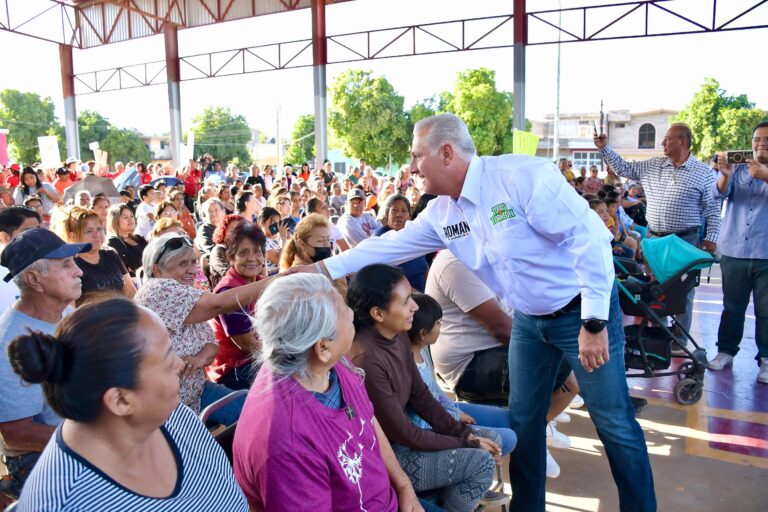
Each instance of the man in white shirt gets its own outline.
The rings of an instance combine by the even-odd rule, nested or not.
[[[375,231],[382,226],[380,223],[370,212],[364,212],[365,200],[365,193],[360,188],[352,188],[347,195],[347,207],[345,213],[338,219],[338,227],[350,247],[354,247],[365,239],[370,238]]]
[[[642,429],[635,419],[624,372],[624,336],[614,277],[609,232],[552,164],[538,158],[519,156],[478,157],[466,125],[455,115],[443,114],[422,119],[415,127],[410,171],[423,176],[425,192],[439,196],[412,222],[403,229],[364,241],[352,250],[299,270],[323,272],[334,280],[375,262],[398,263],[446,247],[515,311],[509,351],[510,420],[520,442],[511,456],[510,472],[513,489],[513,512],[543,511],[545,506],[545,438],[546,414],[560,361],[564,355],[573,367],[593,421],[606,450],[617,486],[622,510],[656,511],[653,479]]]

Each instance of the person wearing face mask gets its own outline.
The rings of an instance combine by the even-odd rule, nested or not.
[[[282,222],[279,212],[274,208],[267,206],[260,213],[258,219],[259,225],[266,236],[265,255],[265,270],[268,277],[279,272],[280,257],[282,249],[289,239],[290,234],[286,223]]]
[[[331,242],[332,242],[327,219],[320,214],[312,213],[303,218],[297,225],[293,235],[284,247],[280,260],[280,270],[284,271],[296,266],[312,264],[331,257],[332,253]],[[345,279],[341,278],[333,281],[334,288],[344,297],[346,297],[347,284]]]
[[[407,221],[410,220],[410,204],[407,198],[400,194],[396,194],[389,197],[384,210],[382,219],[383,225],[374,232],[374,236],[380,236],[391,230],[398,231],[404,228]],[[412,288],[424,294],[427,274],[429,267],[425,256],[420,256],[400,264],[399,267],[404,273]]]

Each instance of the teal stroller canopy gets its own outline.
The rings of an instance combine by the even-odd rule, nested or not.
[[[715,261],[714,257],[709,253],[693,246],[675,235],[670,235],[660,238],[642,239],[641,246],[644,256],[657,281],[662,284],[680,272],[685,272],[697,269],[709,268]]]

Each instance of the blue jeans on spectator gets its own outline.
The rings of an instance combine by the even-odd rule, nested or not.
[[[228,426],[238,421],[246,397],[242,396],[226,405],[215,412],[210,416],[210,420],[219,424]],[[206,380],[201,397],[201,410],[209,405],[233,392],[233,390],[221,385]]]
[[[752,259],[734,258],[722,255],[720,264],[722,275],[723,301],[723,311],[719,325],[717,346],[719,351],[733,356],[737,354],[743,334],[746,310],[749,302],[750,294],[753,294],[756,323],[755,339],[758,347],[757,360],[768,357],[768,259]]]
[[[254,366],[253,361],[241,366],[233,368],[229,373],[221,377],[218,383],[232,390],[249,389],[257,373],[259,368]]]
[[[462,402],[455,402],[461,411],[476,419],[477,427],[484,427],[492,430],[498,434],[501,438],[502,444],[502,456],[505,456],[513,451],[517,443],[517,437],[510,424],[509,411],[505,408],[498,407],[487,405]]]
[[[561,360],[565,356],[574,371],[591,418],[603,443],[617,488],[621,512],[648,512],[657,510],[652,473],[643,432],[635,418],[634,409],[629,398],[623,356],[625,341],[616,285],[614,285],[611,296],[609,321],[607,327],[609,339],[609,362],[588,374],[578,359],[578,338],[581,327],[579,308],[551,320],[515,312],[509,349],[510,385],[509,407],[510,423],[518,438],[518,445],[511,455],[510,472],[513,491],[512,510],[518,512],[536,512],[545,510],[546,455],[545,432],[547,411],[550,405],[553,386]]]

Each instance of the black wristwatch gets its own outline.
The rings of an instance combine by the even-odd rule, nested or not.
[[[589,332],[593,334],[598,334],[606,327],[607,321],[593,318],[591,318],[582,320],[582,326]]]

